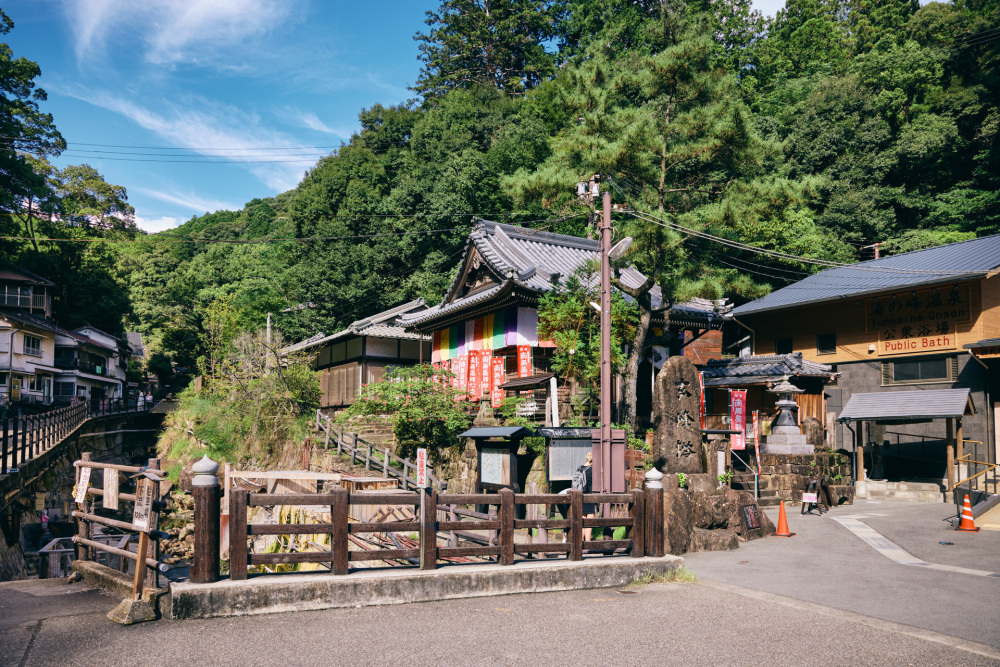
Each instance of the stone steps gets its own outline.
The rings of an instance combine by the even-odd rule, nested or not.
[[[873,500],[879,500],[909,502],[946,502],[945,496],[939,484],[931,482],[891,482],[880,480],[868,480],[858,483],[858,497]]]

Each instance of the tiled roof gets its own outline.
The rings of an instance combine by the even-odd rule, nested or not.
[[[99,334],[107,337],[119,342],[123,342],[121,338],[101,330],[89,324],[72,330],[77,333],[83,329],[89,329]]]
[[[772,382],[777,382],[786,377],[815,377],[830,379],[837,375],[830,366],[803,359],[801,353],[778,355],[767,355],[718,360],[711,360],[702,368],[706,386],[719,386],[761,384]]]
[[[20,273],[35,283],[46,286],[55,286],[55,284],[47,279],[12,263],[0,263],[0,268],[6,267],[15,272]]]
[[[316,336],[287,347],[282,352],[294,352],[314,347],[348,337],[361,335],[379,338],[395,338],[411,340],[419,340],[420,334],[407,332],[399,322],[404,315],[425,310],[425,301],[421,298],[412,301],[352,323],[345,330],[326,336]]]
[[[538,295],[552,290],[557,282],[568,278],[587,261],[600,261],[600,241],[546,232],[478,219],[466,245],[466,257],[473,246],[484,259],[494,273],[501,277],[502,283],[486,290],[439,304],[420,313],[403,318],[402,322],[408,326],[413,326],[491,299],[516,287]],[[682,325],[687,324],[704,326],[711,321],[721,322],[723,317],[711,301],[698,299],[674,305],[670,313],[671,321]],[[629,265],[620,271],[620,281],[629,288],[639,288],[645,281],[645,276]],[[659,286],[654,286],[650,292],[653,307],[658,307],[663,303]],[[463,275],[459,270],[446,294],[450,295],[455,291]]]
[[[852,395],[839,416],[837,421],[884,419],[910,419],[917,420],[943,418],[959,418],[974,411],[970,398],[970,391],[967,387],[958,389],[890,391],[871,393],[857,393]]]
[[[126,336],[129,347],[133,356],[144,356],[144,347],[141,333],[137,332],[126,332]]]
[[[863,262],[847,266],[827,269],[735,309],[733,315],[740,316],[811,304],[933,284],[982,277],[1000,268],[1000,235],[993,235]]]
[[[974,343],[968,343],[962,346],[966,349],[976,349],[1000,346],[1000,338],[994,338],[990,339],[986,339],[978,341]]]
[[[62,332],[55,323],[46,319],[35,316],[24,311],[0,308],[0,317],[11,320],[17,321],[23,324],[54,333]]]

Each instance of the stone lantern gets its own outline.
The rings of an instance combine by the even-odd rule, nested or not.
[[[762,454],[808,455],[814,453],[814,448],[807,443],[807,437],[800,432],[797,416],[798,408],[794,395],[804,393],[804,390],[790,383],[786,377],[768,392],[777,394],[779,398],[775,403],[780,412],[771,424],[771,434],[765,437],[762,447]]]

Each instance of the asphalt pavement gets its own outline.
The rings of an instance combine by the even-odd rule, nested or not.
[[[555,661],[561,664],[592,665],[668,664],[673,665],[1000,665],[1000,651],[928,633],[923,637],[898,626],[764,594],[728,589],[712,583],[656,583],[627,590],[603,589],[465,599],[428,603],[186,621],[165,620],[128,627],[117,626],[104,617],[117,600],[73,583],[35,581],[0,584],[0,663],[19,667],[61,665],[135,665],[152,666],[217,665],[505,665]],[[19,611],[9,616],[12,603]]]
[[[860,521],[912,555],[928,563],[1000,573],[1000,531],[956,532],[945,519],[954,514],[954,505],[927,503],[870,503],[861,501],[849,506],[839,506],[821,517],[816,514],[801,516],[799,505],[787,508],[789,529],[797,534],[790,538],[771,537],[742,544],[737,551],[685,554],[688,567],[700,577],[920,628],[1000,648],[1000,577],[980,576],[895,563],[832,518],[860,515]],[[777,523],[777,512],[768,510],[768,515]]]

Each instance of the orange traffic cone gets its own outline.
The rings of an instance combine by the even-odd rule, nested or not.
[[[960,523],[956,530],[967,532],[979,532],[981,529],[975,526],[969,496],[970,495],[966,494],[964,500]]]
[[[781,537],[790,537],[796,534],[789,532],[788,528],[784,502],[781,500],[780,506],[778,526],[777,531],[774,536]]]

